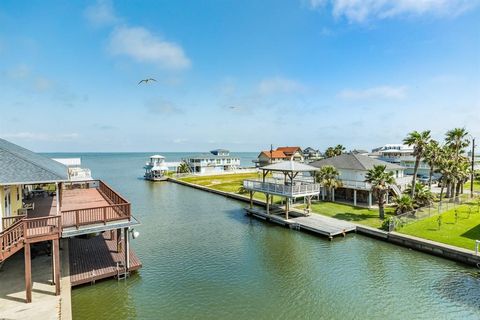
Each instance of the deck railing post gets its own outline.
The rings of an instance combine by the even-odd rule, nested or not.
[[[104,207],[103,208],[103,220],[105,226],[106,224],[107,220],[106,213],[106,209],[108,208]]]
[[[79,212],[77,209],[75,212],[75,218],[76,222],[75,220],[76,229],[80,228],[79,227]]]

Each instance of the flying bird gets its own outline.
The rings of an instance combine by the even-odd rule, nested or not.
[[[147,78],[149,79],[144,79],[140,81],[139,81],[138,85],[139,85],[143,82],[145,82],[147,85],[147,83],[152,81],[156,82],[158,81],[152,78]]]

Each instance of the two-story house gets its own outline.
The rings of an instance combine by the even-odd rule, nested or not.
[[[230,171],[240,168],[240,158],[235,156],[231,156],[229,151],[224,149],[217,149],[211,151],[208,153],[200,154],[185,158],[183,161],[189,166],[191,173],[197,173],[201,174]]]
[[[295,147],[278,147],[277,149],[268,151],[261,151],[257,158],[258,159],[254,161],[257,167],[262,167],[270,164],[277,163],[283,161],[291,161],[289,160],[300,162],[304,162],[305,159],[301,148],[297,146]]]

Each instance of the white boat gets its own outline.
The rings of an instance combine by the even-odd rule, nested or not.
[[[150,161],[146,163],[145,167],[144,165],[145,173],[144,178],[148,180],[155,181],[159,181],[166,180],[167,178],[166,174],[167,174],[169,168],[166,166],[165,161],[165,157],[160,155],[154,155],[150,157]]]

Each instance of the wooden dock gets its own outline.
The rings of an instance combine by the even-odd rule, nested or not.
[[[116,241],[110,238],[110,233],[105,231],[104,235],[100,235],[90,239],[74,238],[69,238],[69,248],[70,270],[71,285],[75,286],[87,283],[92,283],[102,279],[116,277],[118,273],[117,262],[124,266],[125,264],[124,252],[116,252]],[[131,248],[130,250],[130,267],[129,271],[135,271],[141,268],[142,266],[140,261]],[[124,272],[123,266],[120,271]]]
[[[285,219],[283,213],[283,209],[276,210],[272,210],[271,214],[267,214],[266,211],[260,208],[246,208],[247,214],[263,220],[269,221],[298,230],[305,230],[325,236],[331,239],[335,236],[340,235],[344,236],[349,232],[356,231],[356,226],[350,223],[316,214],[312,214],[308,216],[305,216],[298,212],[294,211],[290,212],[291,218]]]

